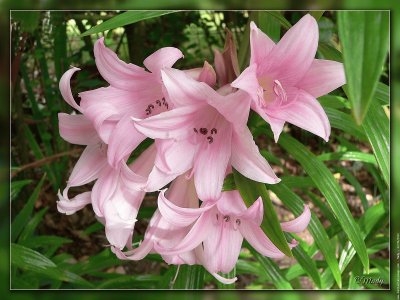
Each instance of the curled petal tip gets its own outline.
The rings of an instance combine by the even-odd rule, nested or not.
[[[136,118],[132,116],[131,119],[135,122],[139,122],[143,120],[144,119]]]
[[[231,279],[223,277],[217,273],[215,272],[213,273],[211,273],[216,279],[222,283],[227,284],[232,284],[237,281],[237,277],[231,278]]]

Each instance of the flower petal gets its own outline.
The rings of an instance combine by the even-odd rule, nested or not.
[[[231,93],[225,96],[222,96],[218,94],[211,98],[208,98],[208,103],[216,109],[217,109],[219,113],[225,117],[225,119],[232,123],[236,127],[242,127],[246,126],[248,119],[250,108],[250,104],[251,100],[249,95],[245,92],[240,90],[233,93]]]
[[[175,173],[171,173],[169,174],[162,171],[156,166],[154,166],[148,177],[146,184],[142,187],[143,190],[147,192],[154,192],[164,187],[178,176],[181,174]]]
[[[162,75],[162,79],[169,99],[176,107],[187,105],[196,104],[202,103],[212,95],[217,93],[209,86],[206,83],[197,81],[190,77],[182,71],[175,69],[170,68],[166,68],[161,71]]]
[[[264,214],[262,198],[260,196],[247,210],[240,215],[241,218],[246,219],[253,222],[258,225],[261,225],[263,218],[263,212]]]
[[[106,146],[100,143],[98,144],[90,145],[85,148],[75,166],[73,169],[68,181],[68,186],[71,187],[76,186],[80,186],[88,183],[98,178],[100,174],[107,165],[106,157],[103,149],[101,148]]]
[[[256,64],[252,64],[244,70],[239,76],[236,80],[231,83],[231,86],[242,90],[248,93],[254,101],[258,101],[258,96],[261,92],[262,94],[262,89],[259,84],[257,77],[257,66]]]
[[[311,217],[311,213],[309,207],[306,205],[304,205],[304,210],[302,214],[298,217],[291,221],[281,223],[282,230],[288,232],[298,233],[301,232],[306,229],[309,223]]]
[[[166,249],[161,246],[157,244],[154,245],[154,249],[159,253],[165,255],[176,255],[192,250],[198,246],[202,241],[204,241],[213,223],[210,220],[209,211],[200,216],[188,233],[181,241],[179,244],[170,249]]]
[[[266,59],[268,55],[274,47],[275,43],[263,32],[259,29],[253,21],[250,24],[250,41],[251,51],[250,64],[256,63],[259,64],[265,59]]]
[[[175,141],[171,139],[167,140],[156,140],[155,143],[157,147],[157,155],[155,161],[155,165],[162,171],[166,173],[176,173],[183,174],[193,166],[193,161],[197,147],[187,140]]]
[[[265,256],[273,258],[281,258],[286,255],[278,249],[269,239],[261,229],[258,225],[250,221],[242,221],[239,227],[238,227],[243,236],[250,244],[250,245],[260,253]]]
[[[261,73],[263,74],[267,73],[272,78],[279,80],[285,88],[288,86],[293,86],[303,77],[310,67],[314,59],[318,45],[318,36],[319,32],[317,22],[311,15],[307,14],[298,21],[294,26],[290,28],[270,53],[267,60],[264,60],[262,65],[259,68]]]
[[[314,59],[309,69],[305,74],[303,78],[295,85],[304,90],[316,98],[325,95],[346,83],[346,81],[343,64],[339,62],[327,60],[318,59]]]
[[[232,156],[231,160],[232,166],[245,176],[253,180],[260,182],[272,184],[278,183],[280,180],[275,174],[266,160],[261,155],[251,133],[247,127],[245,127],[240,131],[234,131],[232,141]]]
[[[59,132],[61,137],[68,142],[73,144],[84,145],[94,144],[99,142],[100,140],[96,131],[94,127],[90,121],[83,115],[73,115],[62,113],[58,113],[59,125]]]
[[[212,66],[206,61],[205,61],[202,68],[191,68],[193,69],[182,70],[185,74],[197,81],[199,81],[204,82],[210,86],[214,86],[216,83],[216,74]]]
[[[237,281],[237,277],[229,278],[222,277],[222,276],[217,273],[213,272],[215,273],[211,273],[211,275],[212,275],[219,281],[224,284],[232,284]]]
[[[213,207],[215,203],[199,208],[192,208],[180,207],[176,205],[170,201],[165,197],[165,190],[162,190],[158,197],[158,208],[162,216],[166,221],[175,226],[180,227],[184,227],[188,226],[194,222],[201,214],[209,210]]]
[[[194,167],[194,177],[196,189],[199,197],[202,201],[217,201],[221,195],[221,192],[225,176],[226,169],[231,156],[231,148],[232,128],[231,124],[219,117],[216,127],[218,128],[218,132],[214,138],[214,142],[210,144],[205,141],[201,144],[199,149],[196,155]]]
[[[147,72],[142,68],[132,64],[128,64],[119,59],[116,53],[115,53],[104,45],[104,38],[100,38],[95,44],[94,48],[94,52],[96,65],[102,77],[113,86],[125,90],[136,90],[153,89],[158,87],[153,83],[157,82],[156,77],[152,74]],[[159,88],[161,90],[161,84]]]
[[[71,78],[75,72],[80,70],[79,68],[73,67],[64,73],[61,78],[59,83],[59,87],[61,94],[63,98],[68,104],[74,108],[79,111],[81,111],[81,109],[79,105],[78,105],[73,97],[70,85],[70,82]]]
[[[279,119],[286,121],[315,134],[327,141],[329,140],[331,129],[327,115],[318,101],[312,96],[303,90],[295,88],[291,88],[287,90],[289,104],[286,105],[277,109],[270,109],[267,113],[273,117]]]
[[[211,272],[218,272],[229,273],[235,266],[239,256],[243,239],[243,237],[240,231],[234,228],[235,219],[227,223],[220,215],[219,219],[214,221],[212,231],[211,229],[203,243],[205,260],[202,264]]]
[[[243,214],[246,210],[247,209],[241,197],[239,192],[236,190],[232,190],[234,191],[229,191],[223,192],[220,198],[217,202],[218,211],[225,215],[232,215],[237,216]]]
[[[144,66],[151,72],[154,73],[158,73],[163,68],[168,67],[172,67],[175,63],[175,62],[181,58],[183,58],[183,54],[179,49],[172,47],[165,47],[158,50],[146,58],[143,62]]]
[[[153,248],[153,244],[154,244],[152,240],[147,240],[145,239],[138,247],[132,250],[126,252],[122,252],[119,248],[115,247],[111,247],[112,252],[115,253],[118,258],[122,260],[140,260],[144,258]]]
[[[202,114],[202,110],[206,105],[190,105],[176,108],[146,119],[140,120],[134,119],[134,125],[138,131],[149,137],[154,139],[158,138],[163,139],[183,139],[193,134],[193,128],[195,128],[198,121]]]
[[[60,191],[58,191],[58,195],[59,201],[57,201],[57,208],[60,213],[66,213],[64,214],[69,215],[73,214],[79,210],[80,210],[86,205],[91,203],[91,192],[86,192],[79,194],[73,198],[71,199],[66,198],[66,192],[65,195],[61,195]]]
[[[115,192],[118,186],[119,176],[120,171],[107,167],[103,171],[93,187],[91,196],[92,200],[92,206],[95,213],[98,217],[104,217],[104,204]]]
[[[130,116],[126,115],[119,121],[112,133],[109,139],[108,148],[107,152],[109,164],[115,168],[116,168],[121,161],[127,158],[146,137],[144,135],[137,131],[133,124]]]

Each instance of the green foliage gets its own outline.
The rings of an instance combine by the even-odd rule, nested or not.
[[[344,64],[349,92],[349,99],[352,104],[354,116],[358,124],[361,124],[367,112],[374,95],[380,77],[387,53],[389,45],[389,11],[340,11],[338,15],[339,34],[343,49]]]

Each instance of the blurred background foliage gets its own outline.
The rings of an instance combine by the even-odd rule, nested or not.
[[[289,125],[279,145],[274,144],[271,136],[265,135],[270,129],[256,117],[251,118],[249,124],[262,153],[282,178],[283,184],[275,187],[269,185],[270,195],[280,219],[290,218],[302,201],[308,203],[314,212],[312,228],[306,234],[293,237],[302,241],[294,254],[296,259],[275,261],[255,255],[246,249],[242,251],[235,272],[239,279],[235,286],[220,286],[203,268],[182,266],[175,281],[176,268],[165,264],[158,255],[150,255],[140,262],[119,261],[106,246],[103,228],[88,207],[73,216],[62,215],[56,210],[57,191],[63,187],[82,148],[65,142],[58,135],[57,112],[71,112],[71,108],[64,103],[58,89],[58,82],[62,74],[72,65],[82,69],[72,81],[73,93],[98,88],[106,84],[97,72],[93,55],[93,44],[99,37],[104,36],[106,45],[115,51],[121,59],[140,65],[145,57],[161,47],[172,46],[180,48],[186,56],[175,65],[183,69],[201,66],[205,60],[213,63],[213,48],[223,49],[226,27],[232,31],[239,50],[239,59],[243,68],[248,60],[248,21],[253,20],[265,31],[276,40],[306,12],[298,11],[275,12],[221,11],[190,11],[173,13],[86,36],[80,36],[86,31],[116,16],[119,12],[42,11],[28,12],[13,11],[11,15],[11,136],[11,285],[12,289],[32,289],[43,288],[60,289],[95,288],[103,289],[194,288],[289,289],[386,289],[389,285],[389,208],[388,178],[382,167],[388,160],[389,153],[374,149],[374,145],[383,140],[371,141],[368,123],[359,126],[352,116],[350,102],[342,88],[320,99],[334,128],[329,144],[303,131]],[[316,179],[306,172],[302,162],[290,145],[311,150],[314,155],[307,158],[312,162],[318,161],[332,176],[343,191],[351,213],[351,218],[361,229],[370,264],[369,277],[383,279],[383,285],[357,283],[356,276],[366,275],[362,263],[327,200]],[[319,58],[342,60],[341,45],[338,35],[337,12],[321,11],[312,13],[318,20],[320,33]],[[371,99],[374,105],[372,120],[381,126],[382,139],[387,143],[389,136],[389,61],[385,60],[377,88]],[[135,242],[142,238],[148,221],[155,209],[155,195],[149,194],[138,216],[139,222],[135,227]],[[1,211],[6,210],[7,203],[2,203]]]

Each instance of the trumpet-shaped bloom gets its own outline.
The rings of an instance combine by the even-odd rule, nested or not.
[[[189,228],[184,228],[173,225],[165,220],[158,209],[157,209],[151,219],[145,234],[143,242],[136,248],[126,252],[122,252],[119,248],[112,247],[112,250],[120,259],[139,260],[143,258],[149,253],[154,252],[154,245],[157,244],[170,248],[179,243],[186,235],[189,231]],[[199,208],[199,203],[198,198],[195,191],[193,179],[188,179],[183,175],[176,178],[172,183],[167,193],[174,203],[176,205],[193,208]],[[163,255],[163,259],[170,264],[190,264],[190,265],[198,263],[198,259],[196,257],[195,250],[192,250],[171,255]]]
[[[263,217],[263,206],[261,198],[257,199],[248,209],[245,205],[238,191],[223,192],[221,198],[215,203],[203,202],[201,209],[182,208],[169,201],[161,191],[158,201],[159,210],[164,218],[173,225],[191,229],[186,236],[177,244],[169,249],[160,243],[155,245],[156,252],[166,255],[176,255],[182,252],[190,251],[202,245],[196,252],[199,260],[209,272],[225,283],[231,283],[237,279],[226,279],[216,276],[218,272],[228,273],[232,270],[237,261],[244,237],[259,253],[265,256],[279,259],[285,255],[269,240],[260,227]],[[282,223],[282,230],[289,232],[302,232],[307,226],[310,219],[310,211],[306,205],[304,211],[300,216],[291,221]],[[298,245],[294,239],[289,245],[292,247]]]
[[[328,141],[330,133],[330,123],[323,109],[316,98],[326,94],[344,84],[345,80],[343,65],[334,61],[315,59],[318,43],[318,29],[317,22],[311,15],[307,14],[286,33],[280,41],[276,44],[252,22],[250,35],[251,53],[250,65],[231,85],[250,93],[252,100],[252,108],[270,124],[276,141],[277,141],[286,121],[315,134]]]
[[[67,185],[62,194],[58,193],[59,200],[56,205],[61,213],[71,214],[81,209],[87,204],[91,204],[96,215],[105,224],[106,236],[110,243],[120,248],[124,247],[132,233],[138,211],[146,192],[134,189],[135,183],[144,183],[154,163],[156,150],[155,146],[150,147],[136,160],[128,167],[124,161],[119,162],[118,168],[112,168],[107,162],[107,145],[103,142],[93,124],[84,114],[74,115],[59,113],[59,130],[62,138],[73,144],[86,145],[86,147],[70,175]],[[60,82],[60,88],[62,95],[66,102],[79,111],[85,112],[74,100],[69,84],[71,76],[79,69],[73,68],[65,73]],[[91,192],[85,192],[69,200],[68,193],[70,188],[87,184],[96,180]]]
[[[175,104],[177,108],[143,120],[135,120],[135,128],[146,136],[156,139],[157,151],[155,166],[149,176],[148,182],[145,188],[148,192],[159,189],[176,177],[191,169],[195,184],[197,193],[202,201],[217,200],[220,196],[226,169],[230,164],[245,176],[257,181],[267,183],[278,183],[278,179],[267,162],[261,155],[246,124],[249,111],[249,99],[244,92],[240,91],[223,96],[219,94],[206,84],[192,79],[183,72],[173,69],[163,69],[162,76],[169,100]]]

